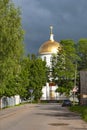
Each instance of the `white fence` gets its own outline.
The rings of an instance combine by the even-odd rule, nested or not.
[[[1,100],[0,103],[0,108],[4,108],[10,106],[14,106],[20,104],[21,100],[19,95],[14,95],[16,96],[8,97],[3,96],[0,100]]]

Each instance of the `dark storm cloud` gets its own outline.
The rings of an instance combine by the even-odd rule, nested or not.
[[[68,39],[79,40],[80,38],[87,37],[87,0],[14,0],[14,2],[17,6],[21,7],[22,15],[22,19],[23,27],[25,31],[25,46],[27,53],[37,53],[39,48],[41,44],[49,39],[49,26],[52,25],[54,26],[54,30],[53,30],[55,37],[54,37],[56,41],[60,41],[62,39]]]

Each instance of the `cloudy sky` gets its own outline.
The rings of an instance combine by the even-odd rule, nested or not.
[[[38,52],[38,50],[42,43],[43,43],[48,40],[49,40],[49,31],[50,33],[49,26],[52,25],[53,25],[54,29],[53,30],[54,35],[54,39],[59,42],[63,39],[72,39],[77,42],[80,38],[87,38],[87,0],[13,0],[16,6],[20,7],[21,8],[22,16],[22,20],[23,28],[25,31],[25,49],[26,53],[33,53],[37,54]]]

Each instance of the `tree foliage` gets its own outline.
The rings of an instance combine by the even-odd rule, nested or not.
[[[30,80],[29,85],[29,89],[33,89],[33,91],[34,99],[37,100],[41,98],[42,94],[42,88],[46,82],[46,63],[39,58],[34,58],[31,60],[30,71],[30,79],[29,77]]]
[[[21,23],[21,19],[20,10],[16,8],[15,8],[14,4],[9,1],[11,0],[1,0],[0,3],[0,96],[7,95],[9,96],[15,93],[15,92],[12,86],[14,85],[11,85],[16,83],[12,82],[13,80],[14,82],[14,77],[15,77],[18,70],[19,63],[23,53],[23,32],[24,34]]]
[[[32,53],[31,57],[27,56],[23,57],[23,38],[24,32],[22,28],[21,21],[21,17],[20,10],[17,8],[15,8],[14,4],[9,1],[11,0],[1,0],[0,3],[0,10],[1,8],[0,15],[0,55],[0,92],[0,96],[12,96],[16,94],[18,94],[22,97],[28,98],[30,96],[29,89],[33,88],[34,92],[33,94],[36,100],[41,97],[42,92],[41,94],[43,84],[45,83],[46,77],[46,72],[45,61],[44,63],[41,59],[35,58],[37,57],[33,54]]]
[[[60,42],[62,46],[62,47],[60,51],[59,53],[58,51],[57,57],[53,57],[53,74],[56,80],[57,77],[58,79],[57,81],[59,88],[56,90],[60,92],[61,90],[61,93],[66,92],[64,93],[69,94],[69,92],[72,88],[73,87],[74,87],[75,69],[76,65],[75,63],[78,58],[78,56],[76,54],[75,44],[73,40],[61,40],[61,42]],[[56,63],[55,61],[56,59]]]
[[[87,70],[87,38],[81,38],[83,39],[79,39],[79,40],[76,47],[77,49],[77,53],[80,58],[79,65],[78,69],[79,67],[79,71],[82,70]]]

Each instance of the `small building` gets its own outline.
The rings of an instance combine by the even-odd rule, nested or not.
[[[87,105],[87,71],[80,71],[80,105]]]

